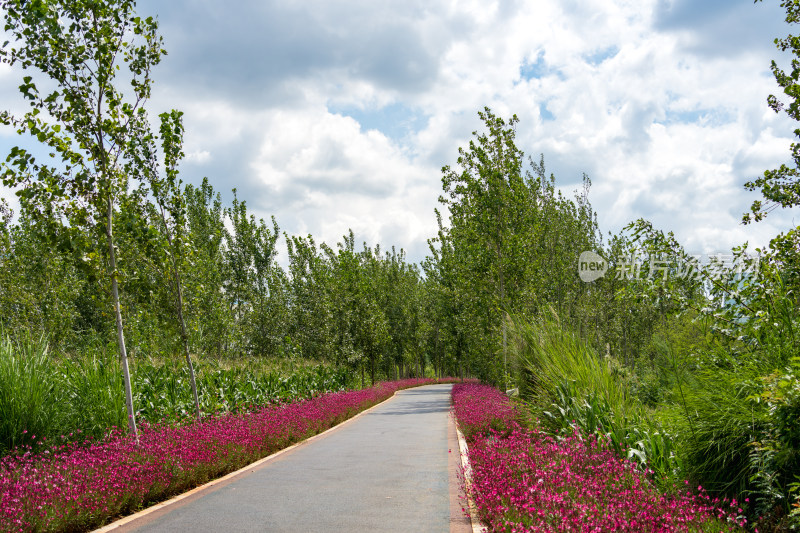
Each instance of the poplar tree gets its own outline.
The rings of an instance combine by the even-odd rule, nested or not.
[[[502,335],[503,375],[507,385],[507,314],[513,307],[524,270],[524,230],[521,226],[528,192],[522,171],[523,154],[515,145],[515,127],[518,121],[515,115],[507,122],[496,116],[488,107],[479,113],[489,133],[472,132],[476,139],[470,140],[468,149],[459,148],[458,164],[461,171],[452,170],[448,165],[442,168],[442,183],[445,194],[439,199],[450,211],[450,225],[448,237],[467,249],[471,262],[465,275],[474,282],[472,288],[482,290],[489,306],[495,309],[496,318],[489,320],[494,324],[500,323]]]
[[[129,176],[134,176],[142,182],[148,184],[157,207],[157,213],[164,244],[158,247],[158,262],[169,264],[174,288],[175,310],[181,340],[181,344],[189,373],[196,417],[201,418],[200,405],[193,363],[190,355],[189,336],[185,317],[184,286],[182,274],[187,253],[191,252],[186,236],[187,218],[186,200],[182,188],[182,181],[179,177],[178,164],[183,158],[183,132],[182,112],[173,110],[159,115],[161,123],[158,137],[150,133],[140,139],[134,139],[130,145],[131,151],[126,171]],[[161,158],[156,145],[159,138],[161,142]],[[159,160],[163,159],[163,174]]]
[[[0,5],[5,13],[5,30],[14,40],[3,43],[0,61],[25,72],[19,90],[30,109],[21,116],[7,111],[0,113],[0,123],[13,126],[20,135],[27,134],[46,147],[50,158],[40,162],[27,148],[13,147],[2,169],[3,184],[16,188],[21,203],[30,207],[30,212],[55,213],[73,229],[73,244],[85,241],[85,246],[104,249],[105,259],[101,268],[108,280],[116,327],[117,344],[124,378],[129,432],[137,437],[119,291],[120,278],[113,230],[115,210],[119,197],[127,190],[128,180],[123,170],[133,140],[146,134],[145,103],[151,92],[151,70],[165,54],[156,19],[136,16],[134,0],[4,0]],[[127,86],[116,84],[122,75],[129,77]]]

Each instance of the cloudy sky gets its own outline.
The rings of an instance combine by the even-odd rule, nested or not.
[[[486,105],[503,117],[518,115],[517,145],[538,160],[541,153],[563,191],[572,193],[585,173],[592,179],[591,199],[604,232],[618,232],[630,221],[643,216],[662,229],[672,230],[691,253],[722,252],[746,241],[757,246],[800,222],[798,209],[776,213],[757,225],[741,226],[741,215],[758,195],[744,191],[742,183],[787,160],[794,123],[768,109],[765,98],[778,90],[769,70],[770,60],[789,61],[774,48],[773,39],[790,31],[777,0],[755,4],[750,0],[570,0],[506,1],[452,0],[242,1],[227,4],[214,0],[139,1],[138,14],[158,16],[168,55],[156,69],[151,114],[176,107],[185,113],[187,159],[182,166],[183,180],[198,184],[205,175],[229,203],[233,187],[259,217],[275,216],[282,229],[292,234],[310,234],[333,245],[351,227],[360,241],[405,248],[413,262],[423,258],[436,228],[434,212],[441,189],[441,166],[455,163],[457,151],[481,125],[476,113]],[[16,97],[19,74],[0,68],[0,94],[4,100]],[[10,131],[0,129],[0,153],[19,143]]]

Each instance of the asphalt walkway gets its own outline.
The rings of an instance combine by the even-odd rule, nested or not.
[[[451,385],[432,385],[400,391],[392,398],[359,417],[326,434],[260,465],[254,469],[126,524],[114,531],[159,532],[309,532],[440,532],[469,530],[457,497],[454,461],[458,448],[454,441],[454,428],[448,418]]]

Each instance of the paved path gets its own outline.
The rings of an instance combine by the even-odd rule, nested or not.
[[[453,443],[454,429],[448,419],[451,385],[433,385],[400,391],[394,397],[341,427],[275,458],[246,473],[129,523],[115,531],[158,532],[210,531],[243,532],[260,531],[297,533],[338,531],[437,532],[464,530],[468,523],[462,516],[455,489],[454,460],[459,446]]]

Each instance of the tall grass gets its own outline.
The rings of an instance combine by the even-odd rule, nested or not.
[[[672,414],[682,434],[682,452],[688,475],[711,491],[731,495],[747,494],[753,487],[750,479],[754,472],[750,457],[754,443],[764,431],[767,425],[767,411],[750,398],[757,391],[755,382],[748,383],[744,376],[720,370],[710,373],[700,373],[687,385],[684,409],[674,409]]]
[[[643,468],[653,470],[661,487],[672,487],[682,473],[674,435],[650,415],[644,406],[631,395],[627,374],[612,358],[599,356],[590,344],[562,324],[555,312],[532,321],[515,318],[512,330],[513,352],[522,365],[524,379],[522,394],[532,416],[551,432],[570,435],[577,426],[586,434],[595,433],[606,437],[617,454],[635,461]]]
[[[47,346],[43,339],[28,339],[13,343],[8,337],[0,337],[0,450],[31,443],[38,436],[52,435],[64,422],[64,413],[62,407],[64,396],[64,390],[56,385],[57,373],[47,354]]]
[[[792,504],[800,510],[800,498],[790,494],[797,487],[800,441],[798,418],[800,411],[800,381],[797,377],[800,360],[781,369],[774,356],[737,357],[724,347],[711,347],[678,355],[674,345],[659,341],[653,343],[654,354],[664,375],[658,402],[646,407],[631,391],[635,385],[634,376],[611,358],[599,356],[589,343],[564,326],[553,313],[533,321],[515,320],[513,349],[524,370],[521,390],[531,412],[549,432],[567,436],[575,428],[606,436],[617,454],[628,458],[653,471],[660,489],[670,490],[685,479],[703,487],[712,495],[748,501],[744,507],[753,519],[771,515],[778,523]]]
[[[563,325],[556,314],[552,313],[533,321],[527,321],[519,317],[514,319],[512,330],[512,350],[523,366],[526,378],[523,388],[523,394],[535,406],[544,411],[560,403],[567,397],[577,399],[581,404],[589,399],[620,416],[635,415],[639,410],[635,401],[630,397],[624,376],[611,358],[599,356],[590,345]]]
[[[62,359],[58,361],[60,384],[66,391],[63,407],[69,413],[68,420],[63,427],[65,432],[68,428],[72,434],[76,429],[91,436],[101,436],[111,427],[125,427],[127,423],[123,379],[119,361],[115,354],[107,354],[76,358]]]

